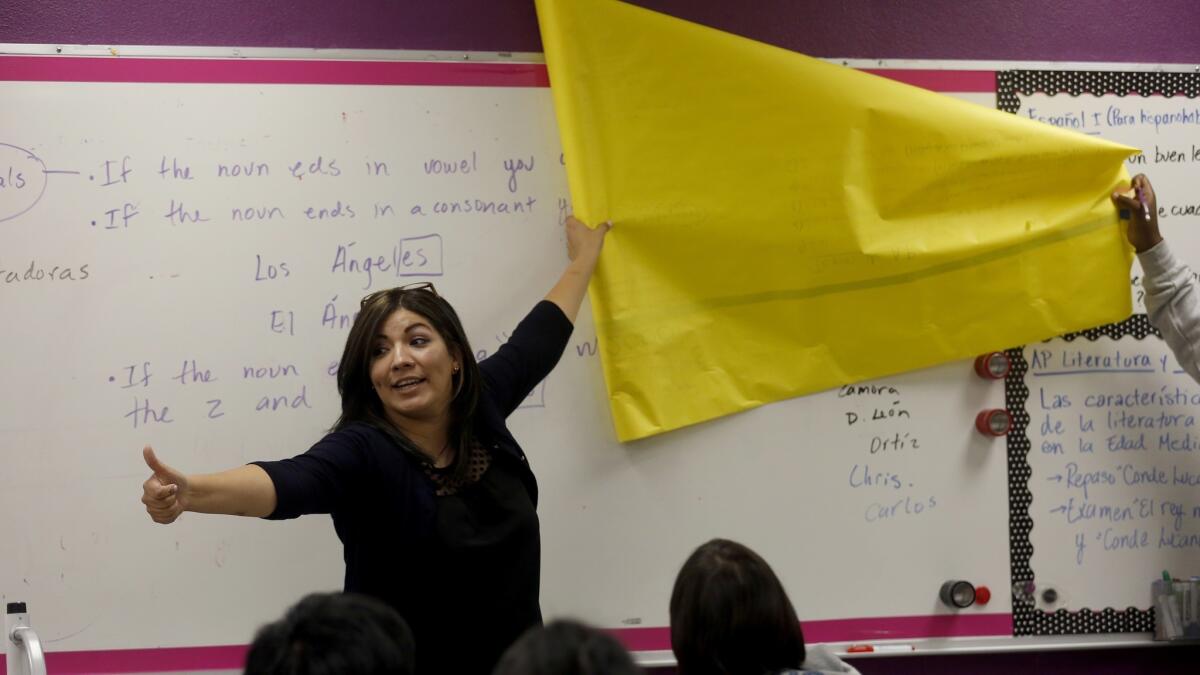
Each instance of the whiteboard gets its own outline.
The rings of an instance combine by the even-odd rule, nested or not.
[[[1015,350],[1019,365],[1008,383],[1008,405],[1026,414],[1008,443],[1018,471],[1009,476],[1014,486],[1014,522],[1032,523],[1032,531],[1013,527],[1014,579],[1033,583],[1033,593],[1014,598],[1014,630],[1019,635],[1149,631],[1153,626],[1149,585],[1166,570],[1181,578],[1199,573],[1200,520],[1200,430],[1196,426],[1200,387],[1183,371],[1145,318],[1140,266],[1135,262],[1130,278],[1136,315],[1126,321]],[[1010,75],[1019,105],[1017,114],[1144,149],[1128,162],[1130,173],[1144,172],[1152,179],[1158,198],[1160,227],[1176,256],[1195,267],[1200,263],[1200,204],[1195,187],[1200,158],[1200,78],[1193,73],[1014,72]],[[1038,589],[1053,588],[1057,597],[1048,602]]]
[[[0,519],[6,552],[0,583],[4,599],[26,601],[50,652],[246,644],[254,630],[308,591],[340,588],[343,569],[338,542],[326,516],[280,523],[189,514],[167,528],[151,523],[140,503],[143,444],[152,443],[165,462],[192,473],[302,453],[332,424],[339,410],[333,373],[357,299],[373,289],[427,279],[458,308],[478,356],[490,354],[556,279],[565,262],[562,222],[570,206],[550,94],[545,86],[489,86],[478,64],[443,67],[450,86],[257,82],[254,61],[174,61],[169,68],[182,79],[199,68],[222,82],[0,82],[1,171],[24,172],[25,186],[0,192],[0,276],[6,343],[0,374],[0,508],[24,517]],[[975,413],[1004,405],[1003,384],[980,380],[965,361],[789,401],[635,443],[618,444],[612,430],[589,311],[584,310],[560,365],[509,420],[539,480],[543,551],[542,602],[546,617],[576,616],[615,630],[633,649],[668,649],[667,604],[675,572],[692,549],[713,536],[736,538],[757,550],[780,572],[812,641],[1012,634],[1005,445],[973,431]],[[991,603],[954,614],[939,604],[937,590],[947,579],[965,579],[995,590]],[[737,275],[713,251],[714,274]],[[462,86],[462,68],[485,81]]]

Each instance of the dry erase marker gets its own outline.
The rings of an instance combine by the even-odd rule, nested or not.
[[[905,644],[892,644],[880,645],[861,644],[857,645],[853,645],[847,648],[847,653],[899,653],[915,651],[914,645]]]
[[[1145,197],[1142,189],[1139,186],[1136,190],[1137,199],[1141,206],[1143,218],[1146,223],[1149,223],[1150,219],[1150,209]]]

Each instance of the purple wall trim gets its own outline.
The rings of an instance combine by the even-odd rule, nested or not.
[[[1190,0],[1080,0],[1072,3],[1041,0],[924,0],[915,3],[884,0],[756,0],[747,3],[724,0],[633,0],[635,4],[815,56],[865,58],[1096,61],[1151,63],[1200,63],[1200,3]],[[120,2],[80,2],[69,0],[3,0],[0,4],[0,42],[123,45],[161,45],[495,51],[541,51],[533,0],[357,0],[348,3],[317,0],[124,0]]]
[[[1192,0],[1077,0],[1070,2],[1048,0],[922,0],[918,2],[887,0],[757,0],[743,3],[714,0],[635,0],[635,4],[815,56],[849,58],[1104,61],[1139,63],[1200,63],[1200,4]]]

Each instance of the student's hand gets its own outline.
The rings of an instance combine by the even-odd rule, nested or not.
[[[579,260],[593,266],[599,256],[606,234],[612,226],[610,222],[600,223],[594,230],[573,216],[568,216],[565,223],[567,241],[568,257],[572,262]]]
[[[173,522],[186,509],[188,494],[188,480],[186,475],[160,462],[149,445],[143,449],[144,460],[153,473],[143,484],[144,493],[141,501],[145,504],[147,512],[155,522],[166,524]]]
[[[1115,192],[1111,198],[1119,209],[1127,210],[1129,214],[1129,225],[1126,233],[1129,242],[1139,254],[1151,248],[1162,240],[1158,227],[1157,206],[1155,194],[1148,177],[1139,173],[1131,182],[1130,193]]]

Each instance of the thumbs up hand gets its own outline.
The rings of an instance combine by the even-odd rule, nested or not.
[[[143,449],[144,460],[153,473],[144,483],[142,502],[151,518],[157,523],[166,524],[173,522],[183,511],[187,510],[188,490],[188,480],[186,475],[160,462],[149,445]]]

